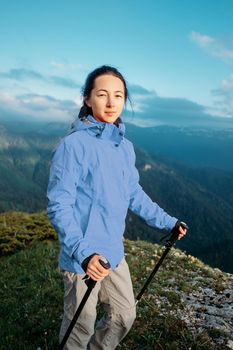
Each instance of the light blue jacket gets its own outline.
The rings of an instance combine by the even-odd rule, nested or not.
[[[122,122],[118,127],[113,124],[98,122],[89,115],[85,121],[75,120],[70,134],[62,139],[56,148],[52,160],[47,194],[48,202],[47,214],[50,220],[58,234],[61,246],[60,257],[60,266],[63,270],[79,273],[83,273],[81,266],[84,259],[95,252],[107,258],[113,269],[117,266],[124,256],[123,235],[125,228],[125,219],[128,208],[141,217],[151,226],[163,229],[171,230],[178,219],[169,215],[150,199],[139,184],[139,175],[135,165],[135,155],[132,143],[124,137],[125,127]]]

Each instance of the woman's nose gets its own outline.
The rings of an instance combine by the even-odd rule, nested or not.
[[[112,107],[114,104],[114,98],[112,96],[108,96],[107,102],[107,106],[110,107]]]

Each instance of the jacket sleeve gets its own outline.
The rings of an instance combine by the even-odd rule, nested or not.
[[[144,219],[149,226],[155,227],[161,229],[171,230],[175,225],[177,221],[177,218],[171,216],[162,209],[157,203],[153,202],[149,196],[145,193],[143,189],[139,183],[139,175],[138,171],[135,166],[135,159],[136,159],[134,150],[132,145],[131,148],[131,156],[133,160],[131,164],[131,170],[130,193],[130,200],[129,209],[133,211],[137,215]]]
[[[76,200],[76,187],[81,175],[81,163],[78,159],[72,147],[64,141],[58,145],[53,156],[50,171],[49,181],[47,191],[47,197],[48,201],[47,212],[50,221],[58,234],[60,242],[66,254],[76,259],[80,265],[84,259],[93,253],[87,242],[85,241],[83,233],[74,215],[74,208]]]

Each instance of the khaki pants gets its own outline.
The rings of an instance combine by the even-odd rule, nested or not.
[[[124,258],[117,268],[111,271],[109,275],[101,282],[97,282],[95,287],[92,291],[86,304],[80,315],[74,328],[70,335],[64,348],[66,350],[114,350],[128,332],[132,325],[136,316],[135,305],[131,279],[128,266]],[[64,304],[64,314],[59,337],[60,343],[87,289],[85,282],[81,279],[85,276],[68,272],[64,272],[64,283],[65,287]],[[96,307],[98,298],[103,305],[105,313],[94,329],[96,317]]]

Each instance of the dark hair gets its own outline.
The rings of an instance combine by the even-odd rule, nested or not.
[[[94,87],[95,79],[100,76],[103,75],[112,75],[120,79],[122,82],[124,86],[124,93],[125,101],[129,100],[129,101],[131,105],[130,97],[129,99],[129,94],[125,80],[121,73],[115,68],[111,66],[105,65],[102,66],[89,73],[87,77],[84,85],[82,89],[82,94],[84,101],[79,113],[78,118],[83,119],[89,115],[90,113],[92,116],[92,110],[85,102],[85,98],[87,98],[90,96],[91,92]],[[117,124],[122,121],[119,117],[115,123]]]

